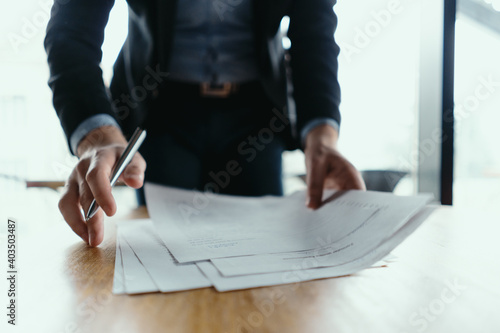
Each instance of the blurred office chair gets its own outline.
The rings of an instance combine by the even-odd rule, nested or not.
[[[361,172],[362,176],[365,182],[367,190],[386,192],[393,192],[400,180],[408,174],[408,172],[401,171],[387,170],[366,170]]]
[[[386,170],[363,170],[361,174],[365,182],[367,190],[385,192],[393,192],[395,188],[402,178],[406,176],[409,173],[404,171]],[[298,176],[306,183],[306,177],[307,176],[303,175]]]

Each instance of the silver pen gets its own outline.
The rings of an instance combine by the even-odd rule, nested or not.
[[[132,136],[129,141],[126,148],[115,165],[113,169],[110,182],[112,188],[126,167],[130,162],[146,137],[146,131],[141,128],[137,128]],[[87,221],[93,217],[97,211],[99,207],[94,198],[87,212],[85,217],[85,221]]]

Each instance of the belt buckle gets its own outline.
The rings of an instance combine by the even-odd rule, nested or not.
[[[209,97],[222,98],[226,98],[230,95],[233,90],[234,92],[235,85],[231,83],[224,83],[220,85],[215,85],[217,84],[206,82],[202,82],[200,88],[200,93],[202,96]]]

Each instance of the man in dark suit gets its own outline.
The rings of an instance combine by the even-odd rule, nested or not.
[[[108,182],[112,167],[126,145],[126,139],[138,125],[147,128],[148,136],[141,149],[122,175],[122,180],[131,187],[142,188],[144,179],[173,186],[238,195],[282,195],[281,172],[281,154],[284,149],[304,149],[306,157],[309,208],[319,208],[324,187],[342,189],[364,189],[364,183],[358,172],[336,149],[338,139],[340,91],[337,78],[337,58],[339,50],[333,36],[337,20],[332,8],[335,0],[129,0],[129,34],[114,67],[114,76],[109,91],[105,87],[99,65],[105,26],[114,0],[55,0],[45,42],[51,74],[49,84],[53,91],[53,101],[72,151],[80,160],[68,180],[66,190],[58,205],[66,221],[79,236],[92,246],[98,245],[103,239],[103,216],[101,210],[85,224],[80,209],[87,210],[93,197],[108,216],[113,215],[117,209]],[[284,16],[290,16],[289,36],[291,47],[286,57],[283,49],[280,24]],[[287,98],[292,91],[293,103]]]

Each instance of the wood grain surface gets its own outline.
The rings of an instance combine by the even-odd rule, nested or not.
[[[133,211],[129,214],[106,220],[105,241],[97,248],[89,248],[62,222],[53,227],[25,238],[20,235],[18,298],[18,325],[7,329],[13,332],[207,332],[221,333],[238,332],[438,332],[500,332],[500,210],[477,211],[442,207],[435,211],[429,219],[394,252],[398,259],[387,267],[367,269],[351,276],[240,291],[220,293],[211,288],[166,294],[157,293],[132,296],[111,294],[115,255],[115,221],[125,218],[140,218],[148,216],[144,208]],[[36,220],[32,220],[24,228],[35,228]]]

